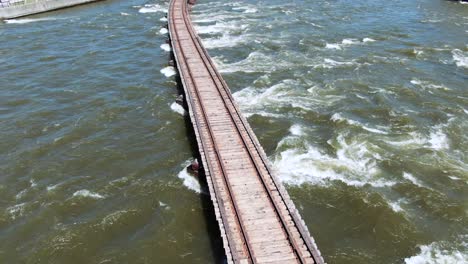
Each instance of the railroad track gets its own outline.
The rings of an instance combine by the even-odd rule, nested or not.
[[[252,130],[236,104],[226,83],[220,75],[192,25],[186,0],[171,0],[168,14],[169,30],[174,56],[176,60],[198,145],[216,215],[222,236],[228,263],[324,263],[318,249],[284,188],[275,176],[264,152]]]

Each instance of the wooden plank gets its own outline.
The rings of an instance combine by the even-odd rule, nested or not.
[[[233,101],[229,90],[213,65],[195,34],[187,13],[187,5],[185,0],[173,0],[170,5],[169,16],[169,28],[174,52],[187,98],[189,110],[206,173],[208,185],[222,236],[228,263],[237,263],[248,262],[248,256],[254,257],[261,263],[273,262],[288,263],[297,261],[297,256],[293,255],[292,240],[307,263],[312,249],[315,257],[322,261],[318,251],[289,197],[281,185],[270,172],[268,160],[246,120],[240,113],[237,104]],[[288,229],[292,237],[287,238],[284,228]],[[295,227],[298,224],[302,233]]]

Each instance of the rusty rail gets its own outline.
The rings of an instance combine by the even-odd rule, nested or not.
[[[270,205],[268,209],[275,212],[275,218],[282,232],[277,236],[277,240],[285,238],[289,245],[289,249],[282,248],[276,252],[281,263],[323,263],[322,257],[302,220],[283,187],[274,175],[264,152],[247,122],[240,112],[234,100],[226,83],[220,75],[193,27],[189,16],[185,0],[173,0],[170,5],[169,14],[169,30],[176,60],[180,72],[189,109],[207,176],[211,194],[224,240],[228,262],[243,263],[257,263],[276,260],[257,256],[264,252],[253,241],[269,242],[262,232],[252,232],[252,237],[246,225],[251,220],[250,215],[244,216],[242,210],[246,211],[246,206],[240,206],[237,198],[238,194],[244,199],[242,191],[234,190],[232,182],[236,174],[230,173],[220,147],[222,143],[217,141],[217,125],[210,122],[209,107],[203,103],[206,91],[202,94],[203,87],[197,87],[197,75],[203,67],[202,73],[208,73],[205,83],[212,85],[213,89],[209,91],[209,98],[215,95],[222,104],[224,108],[230,119],[222,121],[232,125],[238,139],[238,144],[242,144],[242,150],[246,149],[244,155],[236,158],[248,159],[254,170],[253,176],[244,178],[249,181],[256,177],[264,192]],[[197,58],[199,63],[192,67],[188,62]],[[233,214],[235,225],[230,223],[229,212]],[[234,232],[238,232],[237,237],[242,241],[236,241]],[[228,151],[224,150],[228,157],[232,157]],[[235,246],[240,244],[241,251]],[[223,194],[229,198],[223,199]],[[293,258],[289,252],[294,253]],[[220,168],[218,173],[216,167]],[[222,183],[217,182],[221,179]]]

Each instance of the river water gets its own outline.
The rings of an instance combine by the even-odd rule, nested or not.
[[[347,1],[249,1],[199,0],[192,13],[196,28],[296,204],[328,263],[467,263],[468,256],[468,5],[443,0]],[[195,155],[193,139],[184,110],[174,103],[177,93],[174,68],[167,65],[169,53],[164,17],[168,1],[113,0],[0,23],[0,263],[218,263],[222,261],[222,247],[205,186],[183,169]]]

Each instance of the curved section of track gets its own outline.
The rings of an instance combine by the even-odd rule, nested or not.
[[[168,16],[171,42],[183,86],[207,179],[211,197],[222,236],[228,262],[233,263],[324,263],[321,255],[303,222],[284,188],[274,175],[265,154],[256,137],[234,101],[227,85],[218,72],[192,25],[188,11],[188,3],[184,0],[171,0]]]

